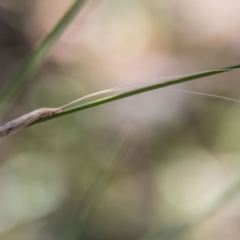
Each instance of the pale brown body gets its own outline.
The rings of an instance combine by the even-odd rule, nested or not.
[[[8,122],[0,127],[0,137],[3,137],[14,133],[24,128],[34,122],[38,120],[43,119],[56,114],[57,113],[61,111],[61,109],[57,108],[42,108],[35,110],[24,115],[20,117]]]
[[[63,111],[65,107],[66,107],[82,100],[90,97],[98,95],[104,93],[106,93],[114,91],[118,91],[123,89],[125,88],[111,88],[113,89],[109,89],[90,94],[86,96],[80,98],[65,105],[58,108],[41,108],[28,113],[20,117],[8,122],[0,127],[0,138],[4,137],[17,132],[28,126],[34,122],[54,115]]]
[[[109,89],[97,92],[80,98],[61,107],[57,108],[41,108],[30,112],[20,117],[6,123],[0,126],[0,138],[4,137],[17,132],[28,126],[34,122],[54,115],[63,111],[64,108],[75,103],[87,98],[98,95],[100,94],[120,90],[117,88],[112,88],[114,89]]]

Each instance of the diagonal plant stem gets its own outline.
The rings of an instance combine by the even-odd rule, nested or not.
[[[88,102],[84,104],[79,104],[74,107],[70,107],[70,105],[88,97],[89,96],[94,96],[103,92],[115,90],[122,90],[127,88],[125,87],[113,88],[95,93],[76,100],[61,107],[55,108],[41,108],[34,111],[28,113],[22,116],[4,124],[0,126],[0,138],[14,133],[21,130],[26,127],[45,121],[72,113],[103,104],[142,93],[165,87],[197,79],[217,74],[238,69],[240,69],[240,65],[232,66],[215,70],[208,71],[186,75],[181,77],[174,77],[168,81],[163,82],[139,88],[129,91],[124,92],[120,94],[114,95]],[[213,97],[218,97],[217,95]]]
[[[50,116],[44,119],[38,120],[29,125],[29,126],[55,118],[70,114],[75,112],[94,107],[100,105],[118,100],[139,94],[150,91],[158,89],[177,84],[194,80],[202,78],[209,76],[218,74],[231,71],[236,69],[240,69],[240,65],[233,65],[235,66],[230,66],[228,67],[215,70],[208,71],[200,73],[191,74],[187,76],[172,79],[168,81],[163,82],[139,88],[129,91],[124,92],[120,94],[113,95],[88,102],[84,104],[76,105],[78,106],[64,108],[62,112],[55,114],[57,115]]]
[[[27,80],[29,76],[39,65],[50,49],[56,41],[61,34],[66,28],[77,14],[83,5],[87,0],[76,0],[72,6],[58,23],[55,27],[43,40],[38,46],[35,51],[31,53],[15,76],[0,97],[0,110],[3,110],[7,102],[11,100],[20,88]]]

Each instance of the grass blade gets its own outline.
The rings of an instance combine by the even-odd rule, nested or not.
[[[173,85],[190,81],[202,78],[209,76],[218,74],[231,71],[233,70],[240,69],[240,65],[233,65],[235,66],[230,66],[225,68],[214,70],[204,72],[200,73],[191,74],[187,76],[171,79],[171,80],[139,88],[119,94],[113,95],[88,102],[84,104],[78,104],[77,106],[71,107],[67,107],[64,111],[57,114],[41,120],[39,120],[29,125],[29,126],[52,119],[66,115],[86,109],[118,100],[139,94],[150,91],[162,88]]]
[[[0,97],[0,111],[4,108],[6,103],[15,95],[22,85],[24,83],[27,81],[27,77],[35,70],[46,55],[49,50],[53,45],[57,39],[66,28],[72,20],[77,14],[86,0],[76,0],[72,6],[58,23],[55,27],[43,40],[38,46],[32,54],[30,54],[16,75],[12,80]]]
[[[107,158],[107,162],[104,168],[100,170],[80,202],[78,207],[76,210],[75,217],[71,219],[71,221],[68,226],[65,233],[65,239],[79,240],[84,238],[85,233],[96,210],[116,170],[119,163],[127,152],[129,146],[133,136],[130,132],[123,140],[114,147],[110,154]]]

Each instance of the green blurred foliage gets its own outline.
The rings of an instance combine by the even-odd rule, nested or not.
[[[85,199],[92,184],[101,179],[98,173],[103,172],[103,176],[114,175],[102,187],[86,227],[82,239],[100,240],[119,239],[155,239],[154,233],[164,233],[170,229],[170,235],[188,239],[239,239],[239,204],[237,192],[234,200],[225,203],[219,211],[195,224],[191,224],[218,201],[219,197],[239,180],[240,153],[239,142],[239,104],[223,100],[161,89],[73,114],[30,127],[16,134],[0,140],[0,239],[74,239],[78,240],[82,229],[81,220],[85,207],[83,199],[89,204],[97,194]],[[169,76],[212,69],[238,63],[239,57],[239,35],[236,30],[240,25],[237,1],[199,1],[121,0],[100,1],[90,1],[49,53],[43,65],[33,76],[30,84],[23,86],[12,106],[3,117],[3,122],[40,107],[57,107],[89,93],[111,87]],[[49,32],[73,1],[25,1],[5,1],[0,2],[0,39],[0,50],[6,54],[0,55],[0,69],[3,73],[0,82],[1,89],[8,83],[29,50],[34,48],[39,39]],[[238,98],[238,72],[234,71],[175,87],[204,92]],[[126,141],[128,147],[124,153],[116,151],[115,147]],[[115,167],[106,166],[113,156],[119,164]],[[127,141],[132,132],[134,137]],[[167,235],[159,234],[158,239]],[[191,228],[185,227],[189,222]]]

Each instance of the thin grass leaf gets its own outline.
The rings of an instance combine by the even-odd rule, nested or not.
[[[118,100],[132,96],[158,89],[173,85],[190,81],[210,76],[222,73],[227,72],[238,69],[240,69],[240,65],[233,65],[235,66],[231,66],[224,68],[213,70],[208,71],[200,73],[191,74],[187,76],[171,79],[168,81],[163,82],[139,88],[119,94],[113,95],[88,102],[83,104],[79,104],[73,107],[70,107],[64,108],[62,112],[58,113],[55,115],[48,117],[44,119],[38,120],[31,124],[29,126],[33,125],[50,120],[56,118],[86,109],[101,105]]]
[[[19,90],[22,85],[26,82],[29,76],[39,65],[50,49],[56,41],[61,34],[66,28],[77,14],[83,5],[87,0],[76,0],[72,6],[58,23],[55,27],[43,40],[38,46],[35,51],[31,53],[22,66],[16,75],[12,80],[0,97],[0,110],[3,110],[7,102],[9,102]]]

